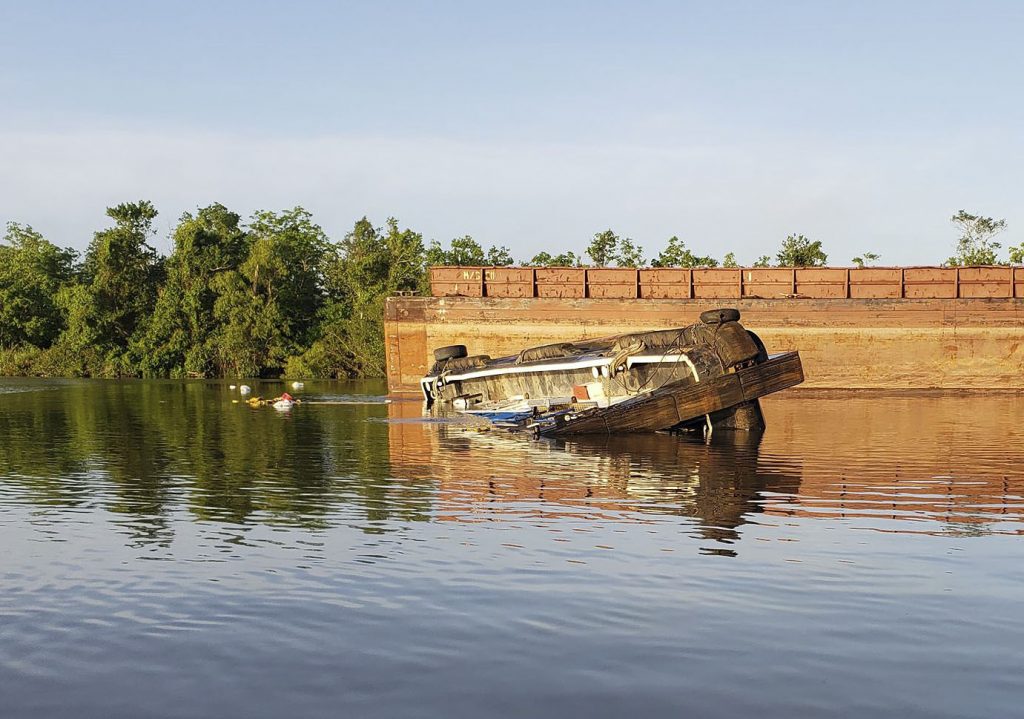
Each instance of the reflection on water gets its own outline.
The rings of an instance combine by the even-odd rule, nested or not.
[[[327,394],[316,398],[324,404],[285,413],[233,403],[227,385],[200,383],[78,383],[53,388],[48,392],[27,391],[9,396],[0,416],[0,435],[7,439],[0,448],[0,466],[4,467],[5,493],[40,506],[101,506],[108,511],[127,515],[139,541],[169,539],[173,532],[169,516],[185,508],[197,519],[240,523],[259,521],[313,527],[330,524],[333,509],[352,504],[368,522],[395,517],[424,519],[430,504],[408,483],[393,501],[388,501],[388,450],[385,427],[366,421],[387,411],[384,402]]]
[[[692,535],[730,544],[740,537],[736,529],[763,511],[770,495],[794,495],[800,483],[799,463],[759,467],[760,434],[722,432],[709,441],[653,435],[578,438],[573,440],[511,441],[507,435],[468,431],[455,427],[442,427],[423,438],[435,445],[423,450],[440,459],[444,468],[439,479],[438,519],[442,521],[469,521],[519,516],[556,520],[561,517],[599,518],[625,522],[647,522],[678,517],[692,528]],[[409,454],[394,454],[396,464]],[[413,448],[403,445],[405,453]]]
[[[892,521],[868,525],[891,532],[1020,533],[1024,516],[1024,405],[1016,395],[921,395],[909,397],[860,395],[843,397],[807,396],[765,402],[768,435],[720,432],[709,437],[648,435],[579,438],[571,441],[532,441],[455,424],[433,428],[401,421],[421,414],[416,403],[392,404],[391,462],[404,477],[431,472],[439,481],[438,518],[467,519],[482,511],[487,518],[526,511],[547,516],[600,509],[622,521],[644,521],[645,513],[692,517],[697,535],[724,541],[739,539],[738,527],[762,513],[770,517],[830,517]]]
[[[1018,395],[783,395],[765,403],[765,435],[717,432],[710,439],[648,435],[537,441],[447,421],[425,421],[418,401],[383,402],[379,384],[306,383],[305,402],[289,412],[247,408],[223,383],[0,380],[0,575],[0,693],[16,716],[251,716],[620,715],[625,711],[709,716],[889,713],[904,716],[1006,716],[1024,691],[1018,672],[1024,627],[1017,605],[1024,594],[1024,403]],[[282,387],[269,382],[257,392],[273,395]]]
[[[235,404],[225,385],[205,383],[60,383],[7,382],[5,407],[0,414],[0,459],[6,499],[53,507],[96,506],[132,517],[138,541],[167,539],[174,531],[167,517],[184,507],[197,519],[241,523],[256,521],[314,527],[356,520],[369,529],[388,519],[458,521],[512,516],[613,518],[620,522],[648,521],[653,514],[691,519],[695,536],[731,542],[742,536],[738,528],[759,515],[888,519],[893,523],[872,525],[888,531],[992,533],[1020,531],[1024,474],[1024,404],[1015,396],[819,397],[766,402],[771,428],[767,435],[720,432],[709,438],[638,435],[537,441],[453,422],[426,421],[418,401],[382,402],[379,396],[320,391],[289,414]]]

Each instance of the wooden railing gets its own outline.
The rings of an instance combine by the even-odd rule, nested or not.
[[[430,268],[432,295],[439,297],[570,298],[667,299],[753,299],[962,298],[1024,298],[1024,267],[992,266],[962,267],[778,268],[647,268],[641,269],[550,267],[446,267]]]

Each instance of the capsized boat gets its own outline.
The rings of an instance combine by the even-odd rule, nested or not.
[[[759,336],[741,326],[739,310],[728,308],[702,312],[699,322],[683,327],[532,347],[513,355],[494,359],[484,355],[469,356],[463,344],[435,349],[435,363],[420,384],[428,406],[484,419],[495,426],[530,431],[540,436],[680,430],[698,427],[758,430],[765,426],[757,398],[800,384],[804,378],[798,351],[769,355]]]

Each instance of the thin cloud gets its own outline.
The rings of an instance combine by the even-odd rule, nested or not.
[[[652,254],[674,233],[698,250],[720,255],[733,250],[742,261],[773,251],[786,234],[798,231],[823,241],[831,259],[840,264],[867,249],[882,252],[885,262],[937,262],[947,256],[953,240],[947,217],[961,207],[1010,219],[1009,242],[1019,242],[1020,201],[1008,188],[1021,185],[1021,163],[1005,160],[1022,152],[1014,140],[990,138],[949,143],[849,144],[842,146],[795,140],[741,144],[658,143],[656,137],[642,144],[452,141],[447,139],[329,136],[294,139],[209,133],[81,130],[44,132],[0,131],[0,219],[30,223],[57,243],[84,248],[94,230],[104,226],[103,208],[129,199],[150,198],[161,211],[161,247],[180,213],[217,200],[242,213],[302,205],[312,211],[332,236],[339,237],[364,213],[378,223],[392,215],[431,238],[446,239],[468,232],[484,242],[510,246],[519,259],[550,248],[581,250],[594,232],[609,227],[638,240]]]

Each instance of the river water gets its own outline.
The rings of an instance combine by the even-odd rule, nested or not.
[[[1012,717],[1024,707],[1024,398],[1018,395],[824,395],[791,392],[763,403],[769,427],[761,438],[718,432],[709,441],[661,436],[614,437],[568,442],[537,442],[424,418],[419,402],[385,402],[378,384],[307,383],[306,402],[286,413],[246,407],[221,383],[0,380],[0,717],[464,717],[503,716]],[[270,396],[284,387],[269,382],[256,389]]]

